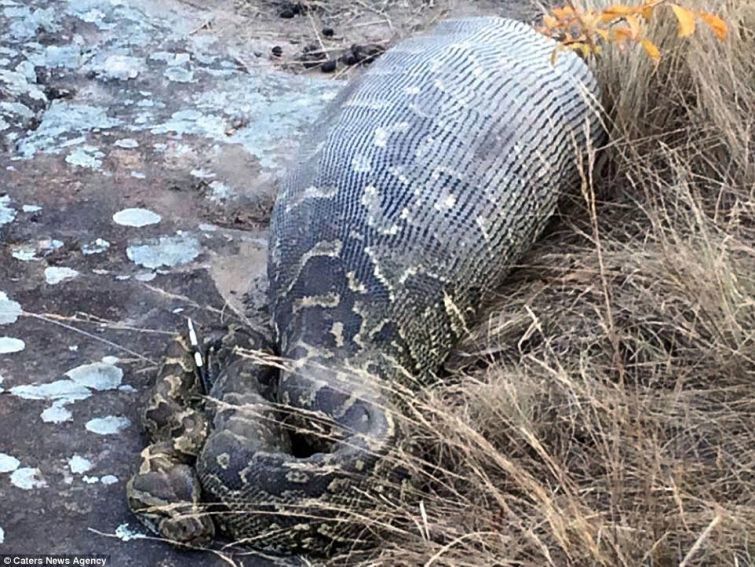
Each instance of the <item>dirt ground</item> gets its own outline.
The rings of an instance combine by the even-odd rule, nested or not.
[[[309,2],[128,0],[0,0],[0,432],[0,554],[99,554],[109,556],[111,565],[227,564],[228,560],[211,551],[181,551],[149,538],[127,509],[123,490],[143,444],[137,412],[168,337],[187,315],[206,324],[246,316],[245,292],[264,288],[266,222],[280,177],[293,156],[299,136],[362,59],[446,16],[487,13],[529,20],[538,11],[528,4],[510,1],[313,1]],[[267,565],[264,557],[222,549],[236,564]]]

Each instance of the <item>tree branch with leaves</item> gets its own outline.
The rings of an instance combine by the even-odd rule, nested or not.
[[[709,12],[689,9],[667,0],[646,0],[636,5],[615,4],[600,10],[591,10],[581,9],[573,1],[569,0],[566,5],[554,8],[544,15],[540,32],[557,40],[559,44],[553,55],[554,59],[559,51],[568,50],[576,51],[586,58],[592,55],[599,55],[604,45],[613,43],[623,49],[633,45],[640,45],[647,55],[657,64],[661,58],[661,53],[658,47],[646,34],[647,25],[652,18],[663,17],[662,12],[671,13],[677,21],[679,38],[685,38],[695,34],[698,21],[706,25],[719,40],[724,40],[729,30],[726,24],[719,16]]]

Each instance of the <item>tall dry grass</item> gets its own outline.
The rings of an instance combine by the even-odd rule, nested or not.
[[[362,521],[382,539],[378,549],[341,555],[332,563],[403,565],[755,565],[755,164],[753,146],[755,119],[755,0],[697,3],[687,0],[685,6],[706,7],[729,22],[730,36],[721,43],[703,28],[689,41],[678,40],[670,13],[654,21],[650,33],[664,54],[658,69],[640,50],[607,49],[593,64],[604,90],[609,141],[600,167],[567,202],[558,220],[501,290],[501,298],[450,362],[451,374],[440,383],[406,397],[404,410],[409,442],[400,460],[417,482],[413,497]],[[607,5],[604,0],[585,0],[591,9]]]

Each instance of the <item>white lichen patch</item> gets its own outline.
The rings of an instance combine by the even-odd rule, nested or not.
[[[87,484],[94,484],[99,482],[99,477],[95,476],[84,475],[81,480]]]
[[[98,238],[93,241],[82,245],[81,250],[84,255],[92,255],[102,253],[110,248],[110,242],[101,238]]]
[[[153,61],[159,61],[172,66],[177,66],[184,65],[190,62],[190,55],[187,53],[176,53],[168,51],[156,51],[151,53],[148,58]]]
[[[56,400],[50,407],[45,409],[40,415],[43,422],[57,424],[73,420],[72,419],[72,412],[65,407],[69,402],[62,400]]]
[[[107,130],[120,124],[119,120],[109,117],[107,105],[92,106],[62,99],[53,101],[44,114],[42,122],[34,131],[20,141],[17,148],[19,155],[25,158],[29,158],[41,151],[56,153],[69,146],[84,143],[87,139],[81,134],[95,130]]]
[[[115,213],[112,218],[115,223],[124,226],[136,227],[138,228],[159,223],[161,220],[161,216],[147,209],[139,208],[127,208]]]
[[[208,197],[211,201],[216,202],[220,202],[228,199],[234,196],[235,192],[232,188],[225,184],[219,181],[213,181],[209,184],[210,192]]]
[[[22,311],[21,307],[19,303],[8,298],[5,292],[0,291],[0,325],[10,324],[16,322]]]
[[[132,530],[127,523],[123,523],[118,526],[115,531],[115,535],[120,539],[125,542],[136,539],[146,538],[145,534]]]
[[[100,169],[102,164],[102,159],[105,155],[99,149],[93,146],[86,145],[75,148],[65,159],[66,162],[72,165],[89,169],[96,170]]]
[[[32,244],[17,244],[11,246],[11,256],[16,259],[20,261],[27,262],[34,261],[39,259],[36,255],[36,246]]]
[[[211,55],[187,29],[178,34],[172,17],[169,30],[164,28],[165,20],[155,21],[151,10],[143,11],[135,6],[151,4],[103,0],[71,1],[61,13],[74,14],[81,20],[91,23],[106,34],[113,34],[104,44],[97,40],[84,51],[84,41],[76,34],[69,44],[58,46],[38,46],[34,66],[79,69],[81,73],[94,72],[100,80],[139,80],[146,72],[154,76],[156,61],[164,62],[162,82],[185,83],[196,80],[200,68],[203,79],[202,84],[188,93],[146,89],[134,89],[113,101],[114,105],[99,105],[101,114],[96,115],[83,105],[67,100],[55,100],[44,114],[40,128],[22,140],[21,155],[28,157],[41,150],[48,149],[59,151],[62,142],[78,133],[112,128],[117,119],[109,117],[108,113],[124,117],[122,107],[158,109],[169,107],[177,109],[167,117],[160,112],[127,115],[128,129],[137,132],[143,130],[194,134],[210,138],[221,143],[240,143],[261,161],[264,168],[279,167],[276,151],[282,140],[289,140],[291,135],[313,120],[324,101],[332,99],[339,87],[328,82],[304,77],[290,77],[273,73],[241,73],[233,58]],[[191,36],[188,52],[175,53],[163,50],[166,38],[185,39]],[[237,115],[251,116],[250,124],[236,129],[229,135],[229,117]],[[135,55],[133,45],[140,45],[149,58]],[[43,95],[30,78],[25,83]],[[34,28],[28,30],[29,41],[34,37]],[[211,77],[224,77],[220,85]],[[78,114],[62,111],[76,109]]]
[[[157,239],[152,239],[143,243],[127,247],[127,255],[130,260],[143,267],[150,269],[162,267],[171,267],[189,263],[199,256],[201,249],[198,240],[192,236],[180,234],[173,236],[164,236]]]
[[[95,70],[99,75],[109,79],[120,80],[129,80],[137,77],[144,67],[142,59],[136,57],[123,55],[111,55],[105,59],[104,63],[96,67]]]
[[[48,238],[37,241],[37,248],[38,252],[43,253],[47,253],[52,252],[59,249],[63,247],[64,243],[57,239]]]
[[[19,70],[13,71],[0,68],[0,84],[5,92],[9,94],[14,98],[22,96],[27,96],[32,99],[44,102],[48,101],[45,95],[34,83],[30,83],[24,73],[20,71],[21,67],[19,64]]]
[[[73,43],[68,45],[51,45],[46,47],[44,60],[45,66],[53,68],[58,67],[74,69],[79,67],[81,60],[81,46]]]
[[[79,366],[66,372],[67,379],[44,384],[21,385],[10,388],[10,393],[25,399],[47,400],[54,402],[40,414],[42,421],[48,423],[60,423],[72,420],[72,413],[66,406],[76,401],[90,397],[93,391],[115,390],[120,388],[123,375],[123,371],[113,364],[118,360],[114,357],[107,357],[103,361]]]
[[[15,219],[16,215],[16,211],[9,206],[10,202],[10,197],[4,195],[0,197],[0,226],[7,224],[11,222]]]
[[[2,527],[0,527],[0,544],[4,544],[5,542],[5,533]]]
[[[36,488],[41,488],[47,486],[46,481],[41,476],[41,472],[38,468],[24,467],[17,469],[11,473],[10,480],[13,485],[24,490],[30,490]]]
[[[130,425],[130,421],[128,418],[121,416],[107,416],[102,418],[95,418],[90,420],[85,424],[85,428],[89,431],[101,435],[110,435],[118,433]]]
[[[194,81],[194,74],[191,70],[181,67],[170,67],[164,72],[165,76],[169,81],[181,83],[189,83]]]
[[[150,129],[153,134],[161,134],[174,133],[178,135],[199,135],[218,139],[222,136],[227,136],[225,133],[227,129],[225,120],[220,116],[212,114],[206,114],[200,111],[193,109],[186,109],[173,112],[169,120]]]
[[[86,136],[77,136],[77,137],[70,139],[60,143],[59,148],[66,148],[76,146],[82,144],[86,142]]]
[[[79,366],[70,370],[65,373],[74,383],[99,391],[116,389],[120,386],[123,376],[123,371],[115,365],[102,362],[96,362]]]
[[[116,476],[112,475],[102,475],[104,476],[100,477],[100,481],[102,484],[109,485],[114,484],[118,482],[118,478]]]
[[[18,244],[11,246],[11,255],[18,260],[26,262],[33,261],[40,259],[37,254],[46,255],[62,247],[64,242],[56,239],[43,239],[33,243],[28,243]]]
[[[89,471],[93,468],[93,464],[87,459],[78,455],[74,455],[68,459],[68,466],[73,474],[81,474],[85,473]]]
[[[68,379],[63,380],[58,380],[50,383],[14,386],[8,390],[11,394],[24,399],[49,400],[64,400],[68,402],[72,402],[85,399],[92,395],[91,390],[83,385],[76,383]]]
[[[201,179],[210,179],[215,177],[215,173],[211,171],[199,168],[194,169],[189,173],[194,177]]]
[[[126,149],[131,149],[136,148],[140,145],[137,140],[132,138],[123,138],[115,141],[114,144],[115,146]]]
[[[18,338],[3,336],[5,337],[0,337],[0,354],[10,354],[20,352],[24,350],[26,345],[24,341]]]
[[[25,213],[33,213],[38,212],[42,210],[42,207],[37,205],[26,204],[22,206],[22,211]]]
[[[0,473],[8,473],[12,472],[16,470],[20,467],[20,461],[16,458],[12,456],[5,453],[0,453]]]
[[[46,268],[44,272],[45,280],[48,285],[56,285],[66,280],[72,279],[79,275],[79,272],[71,268],[54,266]]]

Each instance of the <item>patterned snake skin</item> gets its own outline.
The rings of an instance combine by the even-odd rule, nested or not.
[[[585,150],[588,134],[600,130],[593,106],[598,87],[584,62],[566,51],[551,61],[555,43],[521,23],[488,16],[443,22],[426,35],[402,41],[346,87],[326,109],[278,195],[270,231],[269,276],[275,344],[272,348],[252,333],[237,329],[207,340],[201,349],[212,368],[201,373],[210,397],[204,398],[189,348],[176,342],[161,372],[143,419],[152,443],[142,454],[140,469],[128,485],[129,505],[149,527],[170,540],[192,544],[208,542],[217,526],[234,538],[256,547],[278,551],[323,553],[352,538],[371,502],[401,487],[401,476],[389,456],[400,433],[388,408],[391,384],[417,381],[432,376],[471,323],[481,302],[533,242],[552,213],[562,190],[578,181],[577,156]],[[237,355],[236,347],[274,350],[290,364],[280,373]]]

